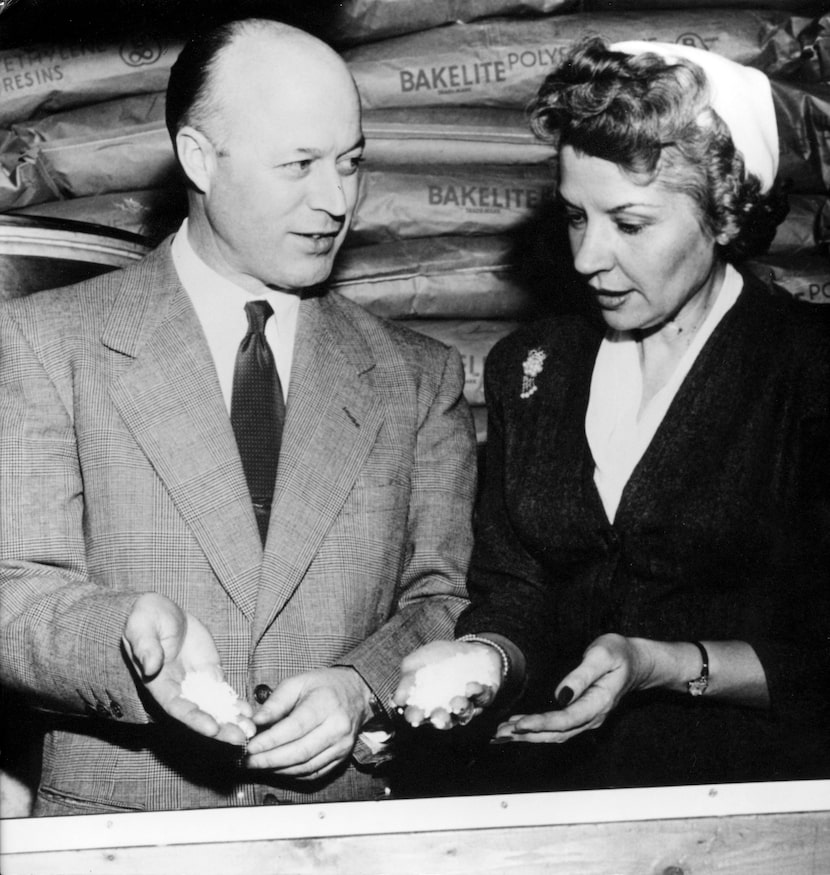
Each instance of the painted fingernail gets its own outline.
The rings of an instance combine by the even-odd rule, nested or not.
[[[558,704],[562,707],[566,707],[572,700],[574,696],[573,690],[569,686],[564,686],[560,691],[557,697]]]

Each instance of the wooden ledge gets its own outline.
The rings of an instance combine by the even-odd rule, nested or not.
[[[426,875],[430,873],[520,873],[524,875],[615,873],[638,875],[700,875],[708,872],[760,875],[830,872],[830,780],[449,798],[68,817],[0,821],[0,870],[6,875],[117,873],[121,875],[211,875],[279,873]]]

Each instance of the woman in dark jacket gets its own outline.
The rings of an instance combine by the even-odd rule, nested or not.
[[[561,315],[523,328],[494,348],[487,361],[488,437],[486,474],[469,583],[472,604],[457,624],[458,641],[429,644],[406,659],[396,701],[410,723],[447,727],[482,713],[501,714],[495,741],[554,743],[534,750],[532,772],[514,774],[512,788],[627,786],[830,776],[830,346],[826,330],[789,296],[773,292],[735,266],[767,248],[785,211],[775,181],[779,149],[770,86],[764,75],[707,52],[672,45],[628,43],[610,47],[594,38],[583,43],[545,80],[531,110],[534,130],[559,146],[559,192],[576,269],[602,318]],[[438,665],[444,680],[475,654],[484,667],[462,669],[454,695],[430,697],[428,678]]]

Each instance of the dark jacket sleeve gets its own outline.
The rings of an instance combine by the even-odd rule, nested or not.
[[[497,344],[487,358],[484,381],[488,415],[485,472],[475,520],[475,538],[468,583],[471,605],[460,617],[456,630],[457,635],[490,632],[505,636],[521,650],[527,662],[527,679],[545,675],[546,636],[551,626],[549,615],[554,610],[544,565],[522,540],[512,519],[510,493],[517,485],[512,483],[506,462],[511,430],[516,425],[507,409],[521,393],[522,364],[529,345],[520,332]]]

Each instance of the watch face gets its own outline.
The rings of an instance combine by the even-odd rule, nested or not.
[[[688,682],[688,691],[693,696],[699,696],[704,693],[708,686],[708,677],[702,676],[694,680]]]

